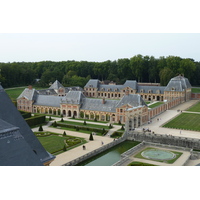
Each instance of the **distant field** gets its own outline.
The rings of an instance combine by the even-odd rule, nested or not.
[[[200,88],[192,88],[191,92],[194,93],[200,93]]]
[[[198,103],[187,110],[187,111],[196,112],[200,112],[200,102]]]
[[[14,101],[17,99],[17,98],[23,91],[26,87],[15,87],[17,88],[12,88],[8,89],[10,88],[5,89],[6,92],[13,102]],[[44,89],[46,88],[33,87],[33,88],[38,90],[40,89]]]
[[[12,100],[16,100],[18,96],[22,93],[25,88],[24,86],[23,88],[19,88],[7,89],[5,90],[8,95],[11,99]]]
[[[163,127],[170,128],[183,129],[187,130],[200,131],[200,114],[186,113],[181,113],[180,115],[163,126]]]

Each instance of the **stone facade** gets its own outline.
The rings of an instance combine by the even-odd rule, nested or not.
[[[117,85],[113,83],[107,85],[103,84],[97,79],[92,79],[88,81],[83,90],[79,87],[66,88],[56,80],[47,90],[36,90],[31,87],[25,89],[17,100],[18,109],[29,112],[57,115],[63,114],[65,116],[70,117],[74,116],[74,117],[90,119],[94,120],[95,119],[102,121],[107,121],[111,123],[117,123],[119,122],[124,123],[131,118],[131,128],[139,127],[141,125],[148,122],[152,118],[160,113],[164,112],[169,107],[180,104],[181,103],[190,100],[191,96],[191,86],[187,78],[179,76],[172,78],[166,87],[157,85],[136,83],[136,81],[128,80],[122,85]],[[157,108],[148,110],[148,107],[144,101],[164,101],[165,103]]]

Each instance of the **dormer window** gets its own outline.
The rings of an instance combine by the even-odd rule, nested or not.
[[[173,87],[172,86],[171,91],[175,91],[175,88]]]
[[[149,90],[148,93],[151,93],[151,90]]]
[[[156,93],[159,94],[160,94],[160,90],[157,90]]]
[[[144,92],[142,88],[140,91],[140,93],[143,93]]]

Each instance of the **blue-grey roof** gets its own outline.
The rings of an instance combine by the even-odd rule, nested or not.
[[[121,89],[125,87],[122,85],[106,85],[102,84],[100,85],[99,86],[99,91],[109,91],[116,92],[120,92]]]
[[[137,82],[138,81],[132,80],[126,80],[125,84],[124,82],[124,87],[129,87],[133,89],[133,90],[137,90],[138,85]]]
[[[191,85],[188,79],[184,77],[179,75],[180,76],[177,76],[171,79],[165,89],[165,91],[183,91],[189,88],[191,88]]]
[[[41,90],[37,90],[37,94],[44,95],[57,95],[57,94],[54,89],[43,89]]]
[[[45,106],[56,107],[60,107],[60,103],[62,98],[65,98],[60,96],[43,95],[37,95],[37,97],[34,103],[32,104],[35,105]]]
[[[108,112],[116,112],[116,106],[119,101],[117,100],[105,100],[105,102],[103,105],[102,100],[103,99],[96,99],[88,98],[84,98],[83,101],[83,103],[80,109],[83,110],[99,111]]]
[[[97,79],[90,79],[85,86],[85,87],[89,87],[98,88],[99,86],[99,80]]]
[[[25,88],[24,90],[17,99],[19,99],[23,97],[27,99],[28,100],[35,100],[37,93],[35,89],[33,89]]]
[[[127,94],[129,95],[124,95],[120,101],[118,101],[118,103],[116,107],[120,107],[125,105],[129,105],[133,107],[143,106],[143,105],[147,106],[146,104],[139,94]]]
[[[1,86],[0,87],[0,125],[2,126],[1,130],[1,134],[0,145],[0,165],[42,165],[45,161],[54,159],[55,157],[48,153],[41,144],[32,131],[26,122],[12,102]],[[14,128],[16,130],[10,130]]]
[[[65,93],[68,93],[70,91],[83,91],[83,88],[82,88],[78,86],[74,86],[72,87],[65,87]]]
[[[85,97],[81,91],[69,91],[64,98],[63,96],[61,102],[61,103],[76,104],[81,104],[83,98],[85,98]]]
[[[165,86],[144,86],[138,85],[138,91],[136,92],[141,93],[149,93],[150,90],[152,92],[150,93],[159,94],[164,94]]]
[[[54,89],[58,90],[60,88],[64,88],[64,86],[57,80],[48,88],[50,89]]]

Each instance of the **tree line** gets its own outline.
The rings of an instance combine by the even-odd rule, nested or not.
[[[161,57],[157,58],[150,56],[143,56],[139,54],[130,58],[125,58],[112,61],[109,60],[102,62],[74,61],[64,61],[56,62],[52,61],[28,62],[0,63],[0,82],[4,88],[34,84],[43,87],[47,87],[56,80],[60,81],[65,86],[79,86],[83,87],[89,79],[98,79],[102,81],[110,80],[115,82],[118,84],[123,84],[127,80],[136,80],[139,82],[155,82],[160,83],[165,86],[169,81],[173,77],[181,74],[188,78],[191,84],[194,86],[200,85],[200,62],[196,62],[190,58],[183,58],[176,56]],[[35,81],[39,79],[39,82]]]

